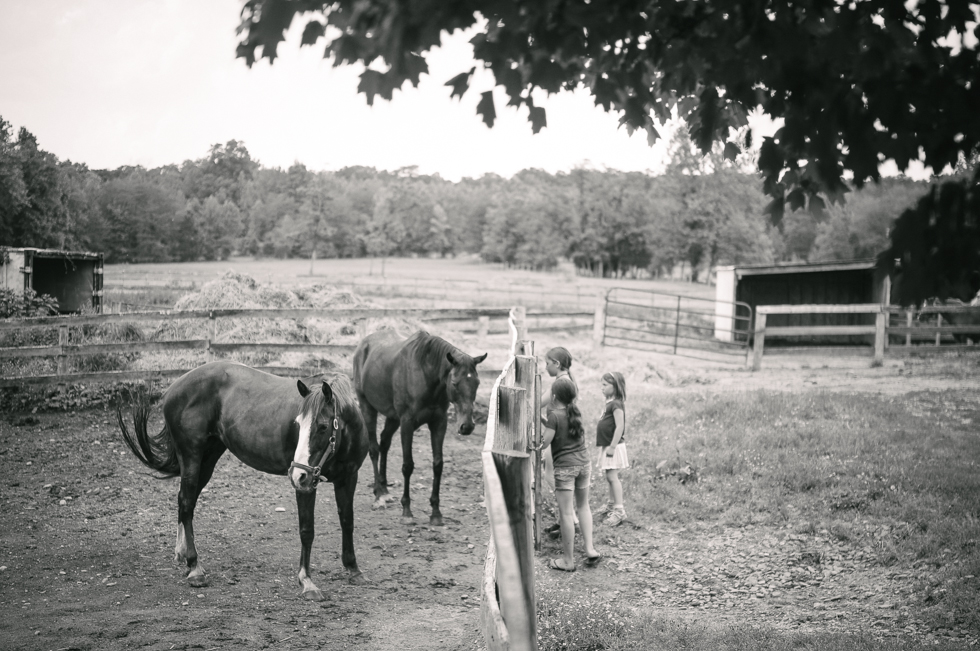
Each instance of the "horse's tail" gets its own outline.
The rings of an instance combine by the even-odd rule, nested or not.
[[[149,435],[147,431],[147,425],[150,409],[149,401],[145,395],[137,399],[131,408],[134,428],[134,434],[130,433],[127,427],[120,406],[116,410],[118,424],[126,444],[139,461],[149,468],[164,474],[156,477],[160,480],[180,476],[180,466],[172,436],[167,423],[156,436]]]

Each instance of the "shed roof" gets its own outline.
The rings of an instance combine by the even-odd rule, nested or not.
[[[785,263],[774,265],[732,265],[716,267],[716,271],[734,271],[737,277],[761,275],[773,275],[826,272],[837,271],[852,271],[873,270],[876,265],[876,259],[867,259],[810,263],[803,262],[797,263]]]
[[[96,260],[102,255],[101,253],[84,251],[72,251],[56,249],[46,249],[31,247],[2,247],[4,250],[21,252],[32,251],[35,258],[56,258],[87,259]]]

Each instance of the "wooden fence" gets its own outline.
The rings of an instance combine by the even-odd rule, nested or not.
[[[482,457],[486,504],[491,532],[487,548],[481,592],[481,626],[488,651],[533,651],[537,649],[536,606],[534,579],[535,517],[539,517],[540,509],[534,509],[535,497],[540,491],[533,491],[535,471],[540,466],[540,453],[533,460],[527,451],[531,441],[540,441],[539,395],[540,378],[537,374],[532,344],[515,337],[514,353],[528,353],[528,355],[513,354],[492,388],[486,437]]]
[[[141,352],[200,351],[204,361],[210,361],[224,354],[236,352],[324,353],[351,354],[356,347],[351,344],[272,343],[224,343],[216,341],[216,319],[292,319],[321,318],[335,320],[360,320],[372,318],[411,318],[426,322],[459,322],[460,331],[485,336],[507,331],[506,319],[511,311],[505,308],[403,309],[350,308],[346,309],[224,309],[50,317],[0,321],[0,331],[58,328],[58,345],[0,348],[0,359],[29,358],[56,358],[56,374],[0,378],[0,387],[45,384],[128,381],[177,377],[190,369],[167,369],[86,373],[69,373],[71,358],[104,354],[123,354]],[[207,320],[207,336],[202,339],[128,342],[73,345],[69,339],[69,328],[87,325],[172,321],[176,320]],[[591,328],[592,312],[539,312],[528,315],[521,307],[526,323],[536,330]],[[279,374],[304,376],[316,373],[318,369],[272,366],[256,368]],[[503,321],[503,325],[494,325],[491,320]]]
[[[931,306],[913,310],[877,304],[853,304],[849,305],[782,305],[757,307],[753,346],[748,357],[748,365],[753,371],[761,368],[766,338],[833,335],[869,335],[872,339],[872,366],[882,365],[885,354],[898,355],[923,352],[927,353],[963,350],[980,351],[980,346],[959,344],[958,337],[972,335],[980,341],[980,307],[962,306]],[[869,314],[875,317],[874,325],[820,325],[767,327],[767,317],[771,314]],[[827,354],[860,351],[859,347],[841,348],[798,347],[789,349],[780,349],[779,353],[814,353]],[[967,321],[974,318],[973,324],[943,324],[943,315],[958,315]],[[892,338],[904,339],[904,345],[888,345]],[[925,346],[913,344],[924,340],[934,344]],[[896,324],[895,316],[902,317]],[[929,320],[934,315],[936,322]]]

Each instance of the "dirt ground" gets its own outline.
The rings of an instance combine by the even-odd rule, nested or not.
[[[412,492],[417,525],[401,525],[399,507],[371,510],[370,462],[362,467],[355,503],[355,545],[359,564],[371,584],[348,586],[340,560],[340,538],[332,489],[321,486],[312,577],[328,599],[320,604],[301,600],[295,578],[299,549],[295,496],[286,478],[257,474],[226,453],[197,508],[196,529],[200,559],[212,582],[205,589],[191,589],[171,562],[175,536],[176,480],[154,481],[124,446],[110,411],[94,410],[76,413],[4,415],[0,425],[0,647],[7,649],[261,649],[273,647],[304,649],[478,649],[483,645],[479,632],[479,586],[488,534],[479,458],[484,432],[481,425],[471,437],[448,436],[441,500],[447,526],[435,531],[426,526],[431,470],[427,435],[415,436],[416,468]],[[942,638],[975,643],[976,631],[897,629],[892,622],[905,606],[899,596],[920,575],[881,570],[862,549],[844,546],[821,532],[804,536],[787,529],[744,528],[703,531],[670,530],[651,522],[597,531],[597,544],[608,553],[599,567],[567,575],[545,567],[557,544],[549,541],[536,559],[539,590],[580,590],[654,609],[664,615],[805,631],[876,631],[885,636],[907,635],[926,641]],[[890,360],[874,370],[864,358],[836,360],[767,357],[761,372],[661,355],[645,355],[611,349],[599,354],[574,351],[587,378],[590,366],[627,367],[634,380],[658,391],[727,391],[761,389],[890,393],[980,388],[978,358]],[[398,469],[401,455],[394,447],[389,465]],[[814,554],[823,560],[818,567],[803,562]]]

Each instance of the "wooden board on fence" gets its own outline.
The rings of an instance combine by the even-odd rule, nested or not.
[[[523,388],[500,386],[498,396],[498,419],[494,436],[493,451],[506,450],[526,451],[528,444],[527,436],[528,410],[526,397],[527,393]]]
[[[493,451],[492,456],[500,481],[514,543],[520,568],[521,582],[525,603],[532,614],[536,612],[536,602],[533,578],[534,574],[534,553],[531,480],[531,459],[527,453],[514,451]],[[530,617],[531,637],[536,640],[536,617]]]
[[[507,629],[502,617],[497,599],[496,578],[496,551],[492,536],[488,544],[481,587],[480,620],[485,643],[488,651],[510,651],[510,646]]]

